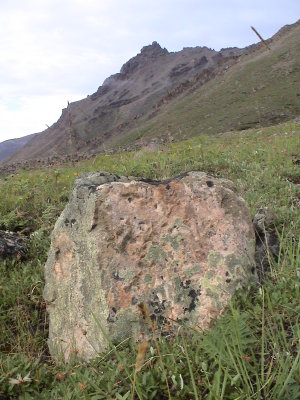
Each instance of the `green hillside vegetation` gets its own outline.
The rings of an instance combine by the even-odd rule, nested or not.
[[[300,170],[300,125],[295,122],[287,122],[280,125],[226,133],[221,135],[201,135],[167,146],[162,146],[155,152],[148,149],[112,155],[100,155],[90,160],[73,165],[66,165],[30,171],[21,171],[14,175],[0,177],[0,228],[26,233],[30,237],[29,251],[26,259],[4,260],[0,265],[0,399],[133,399],[242,399],[300,400],[300,243]],[[225,313],[208,332],[197,332],[186,326],[178,326],[178,334],[152,342],[143,359],[133,388],[138,345],[129,339],[96,358],[87,364],[75,359],[68,365],[51,360],[47,348],[47,317],[42,296],[44,265],[47,255],[50,233],[57,218],[67,201],[76,176],[84,172],[97,170],[153,179],[168,178],[189,170],[198,170],[234,181],[251,210],[252,216],[262,207],[267,207],[274,213],[274,226],[280,239],[280,253],[277,261],[270,259],[271,267],[261,284],[238,291]],[[194,101],[190,110],[184,99],[177,100],[177,115],[173,117],[166,107],[165,121],[175,128],[179,118],[183,121],[177,127],[188,136],[195,135],[198,118],[202,118]],[[216,98],[217,115],[207,118],[207,128],[213,118],[220,120],[220,127],[226,113],[234,118],[233,106],[224,100],[225,90],[222,98]],[[287,80],[287,92],[281,92],[278,102],[282,104],[289,96],[289,103],[296,105],[291,94],[296,88]],[[251,72],[253,66],[249,63],[249,92],[241,95],[248,99],[252,91]],[[162,129],[163,122],[147,128],[149,135]],[[257,98],[262,110],[264,92]],[[245,117],[241,125],[250,124],[251,120]],[[238,89],[238,83],[229,81],[229,85]],[[288,78],[282,70],[282,80]],[[261,64],[261,73],[267,67]],[[281,79],[278,74],[271,79]],[[253,97],[253,109],[257,107]],[[167,377],[170,395],[166,384]],[[242,107],[246,104],[240,99]]]

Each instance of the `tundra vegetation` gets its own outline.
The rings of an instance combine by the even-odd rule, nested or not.
[[[215,400],[228,399],[300,399],[300,246],[299,242],[300,226],[300,125],[294,121],[274,126],[207,136],[201,135],[179,143],[162,146],[155,151],[120,152],[114,155],[98,155],[93,159],[75,164],[20,172],[0,178],[0,229],[25,233],[29,238],[28,256],[1,261],[0,269],[0,399],[14,398],[27,399],[207,399]],[[223,316],[206,332],[198,332],[184,325],[178,325],[177,333],[171,337],[154,339],[148,343],[135,344],[130,338],[117,346],[109,342],[110,350],[87,363],[74,358],[67,364],[50,359],[47,347],[47,314],[42,296],[44,268],[53,225],[66,203],[75,178],[81,173],[98,170],[153,179],[168,178],[188,170],[198,170],[234,181],[251,210],[252,216],[262,207],[268,207],[274,214],[273,228],[281,241],[278,259],[270,258],[270,266],[261,283],[238,291]]]

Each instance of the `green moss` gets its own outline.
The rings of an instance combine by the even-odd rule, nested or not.
[[[135,272],[134,271],[129,268],[131,267],[127,267],[119,271],[119,276],[122,280],[123,278],[125,282],[130,281],[134,278],[135,274]]]
[[[190,277],[200,272],[201,272],[202,268],[201,264],[195,264],[190,268],[185,271],[185,273],[186,277]]]
[[[144,283],[148,284],[152,283],[152,276],[148,274],[146,274],[144,278]]]
[[[180,242],[182,238],[182,236],[181,234],[177,234],[173,236],[174,235],[170,235],[172,234],[164,236],[161,239],[162,243],[166,244],[169,243],[171,244],[172,248],[176,251],[178,251],[180,246]]]
[[[146,261],[153,262],[157,264],[162,264],[164,267],[166,264],[167,258],[167,254],[163,248],[157,245],[151,245],[146,255],[145,259]]]
[[[118,312],[116,321],[113,323],[111,328],[109,332],[112,342],[117,345],[124,340],[130,337],[136,336],[137,338],[140,327],[139,325],[140,323],[137,310],[130,309],[129,307],[125,309],[120,309]]]
[[[223,259],[223,258],[219,252],[214,251],[210,251],[208,256],[207,261],[209,266],[215,268],[219,266],[222,263]]]

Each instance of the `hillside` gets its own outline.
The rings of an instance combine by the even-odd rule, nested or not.
[[[23,147],[33,138],[34,134],[30,135],[28,135],[24,137],[16,139],[11,139],[0,143],[0,162],[3,161],[8,158],[13,154]]]
[[[187,48],[179,52],[171,53],[164,49],[157,43],[153,41],[152,45],[145,46],[138,55],[134,57],[124,64],[120,72],[107,78],[94,94],[82,100],[70,104],[67,109],[63,110],[60,119],[48,129],[38,134],[33,141],[13,157],[12,161],[59,156],[73,152],[86,151],[100,147],[110,136],[115,136],[135,125],[142,115],[146,115],[164,96],[186,81],[194,79],[196,75],[219,68],[220,65],[235,59],[240,50],[236,49],[225,50],[218,52],[205,47]]]
[[[290,119],[300,114],[300,20],[296,24],[282,28],[269,42],[270,50],[263,46],[257,47],[248,54],[242,54],[234,65],[217,74],[214,78],[203,84],[201,79],[181,93],[167,95],[162,103],[158,112],[152,112],[152,118],[144,118],[135,131],[128,132],[117,144],[121,144],[132,141],[136,136],[136,131],[145,140],[153,139],[168,135],[178,140],[200,134],[220,133],[232,130],[242,130],[258,126],[267,126]]]
[[[21,162],[25,160],[78,158],[112,148],[125,147],[139,140],[140,142],[178,140],[203,133],[224,132],[230,130],[241,130],[257,126],[266,126],[290,119],[300,114],[300,93],[299,89],[300,77],[300,21],[294,24],[283,28],[268,41],[271,50],[260,44],[243,49],[224,49],[219,52],[203,47],[187,48],[179,52],[170,53],[156,42],[143,48],[139,54],[124,64],[120,72],[106,79],[95,93],[80,101],[70,104],[69,109],[64,109],[59,120],[47,130],[36,135],[34,139],[9,159],[7,163]]]

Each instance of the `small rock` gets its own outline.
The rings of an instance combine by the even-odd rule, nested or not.
[[[262,281],[265,273],[270,270],[270,263],[272,258],[277,260],[279,252],[279,242],[278,237],[273,227],[275,218],[269,209],[267,207],[259,209],[253,220],[253,224],[255,232],[256,239],[256,243],[255,258],[259,280]]]
[[[0,231],[0,259],[4,259],[10,257],[23,256],[26,250],[26,238],[22,235],[16,233],[10,232]]]

